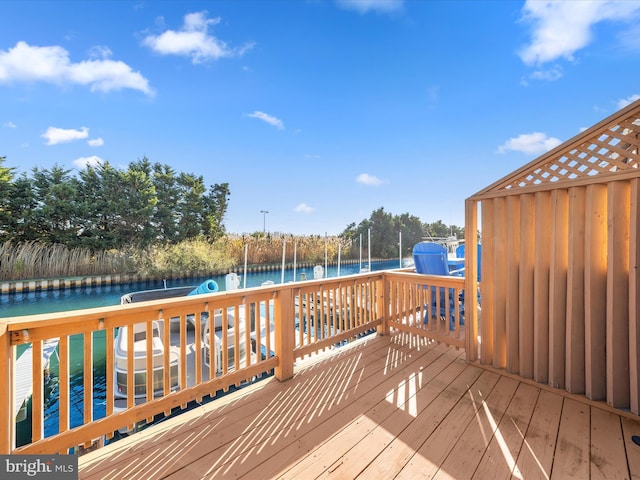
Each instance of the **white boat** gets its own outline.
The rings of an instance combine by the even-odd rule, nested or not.
[[[138,323],[133,326],[133,351],[129,352],[129,327],[119,327],[115,341],[114,352],[115,364],[114,368],[115,374],[115,397],[121,399],[125,399],[129,396],[128,387],[129,370],[128,365],[129,356],[133,355],[134,397],[137,401],[146,400],[147,394],[147,334],[146,323]],[[160,322],[154,320],[151,324],[153,395],[162,395],[164,388],[164,361],[165,351],[168,347],[170,373],[170,388],[173,390],[178,388],[179,376],[179,354],[169,346],[165,348]]]
[[[246,360],[247,353],[245,337],[246,330],[244,316],[242,311],[239,319],[237,345],[236,344],[236,339],[235,318],[233,312],[227,312],[225,320],[222,310],[217,310],[214,315],[214,337],[213,341],[214,347],[214,357],[215,375],[220,375],[235,369],[235,365],[236,355],[238,355],[239,366],[242,366]],[[203,362],[206,367],[210,369],[211,357],[211,344],[210,340],[211,328],[210,329],[211,322],[207,321],[204,325],[202,337],[203,351]],[[226,354],[224,347],[225,341],[226,336]],[[226,369],[224,367],[226,360]]]

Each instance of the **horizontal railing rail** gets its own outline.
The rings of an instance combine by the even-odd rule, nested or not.
[[[349,340],[378,330],[384,334],[391,329],[406,330],[460,347],[463,328],[459,301],[463,279],[420,275],[399,270],[378,272],[190,296],[91,309],[4,319],[0,323],[0,356],[7,360],[0,363],[0,383],[8,387],[0,391],[0,453],[66,453],[77,447],[88,447],[96,440],[113,437],[118,431],[130,431],[138,425],[186,408],[192,403],[215,397],[218,393],[272,373],[282,381],[293,376],[295,362],[322,350],[337,347]],[[31,344],[33,357],[31,372],[31,441],[16,447],[15,390],[16,379],[26,373],[16,371],[17,345]],[[47,395],[42,353],[44,342],[58,338],[57,396]],[[52,403],[58,418],[57,425],[45,424],[45,414],[49,415]],[[455,305],[442,310],[442,318],[435,313],[445,305]],[[452,332],[443,327],[442,323],[454,325]],[[45,408],[45,397],[49,397],[49,409]],[[72,410],[81,410],[73,419]]]

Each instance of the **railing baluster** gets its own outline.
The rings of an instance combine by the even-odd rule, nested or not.
[[[84,403],[83,408],[84,412],[83,419],[83,424],[90,424],[93,420],[93,332],[86,332],[83,336],[83,354],[84,358],[83,373],[83,391]],[[91,442],[90,438],[85,443],[85,447],[89,446]]]
[[[60,337],[60,341],[58,346],[59,354],[59,378],[58,382],[59,394],[59,407],[58,411],[59,419],[59,432],[66,432],[70,427],[69,409],[70,391],[69,344],[69,337],[65,335]]]
[[[43,406],[43,380],[42,357],[43,349],[42,344],[42,340],[37,340],[32,343],[32,377],[33,381],[32,400],[32,441],[36,441],[43,438],[43,423],[44,419]]]
[[[151,320],[148,320],[145,325],[146,360],[145,361],[146,365],[145,388],[147,401],[151,401],[153,399],[154,385],[154,376],[153,339],[153,328]]]

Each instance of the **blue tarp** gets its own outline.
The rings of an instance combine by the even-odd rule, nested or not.
[[[218,287],[217,283],[213,280],[209,279],[200,285],[187,295],[195,295],[202,294],[213,293],[218,291]]]

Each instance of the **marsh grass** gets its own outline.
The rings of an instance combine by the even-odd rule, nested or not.
[[[35,242],[29,242],[18,244],[7,242],[0,244],[0,279],[5,280],[32,279],[73,276],[105,275],[125,272],[133,268],[130,257],[125,253],[117,251],[109,251],[93,252],[87,249],[79,248],[70,249],[60,244],[51,245]]]
[[[323,262],[326,254],[328,261],[336,261],[340,244],[342,248],[342,259],[355,258],[349,241],[336,237],[308,236],[297,236],[282,234],[263,235],[227,235],[216,241],[192,240],[173,245],[159,245],[143,249],[97,251],[81,248],[71,248],[58,244],[51,245],[35,242],[16,244],[10,242],[0,243],[0,280],[8,281],[83,276],[126,274],[149,276],[165,275],[176,276],[204,275],[225,272],[244,264],[246,246],[248,265],[278,264],[282,262],[283,245],[286,241],[286,263],[294,263],[294,250],[297,263],[307,262],[312,263]]]

